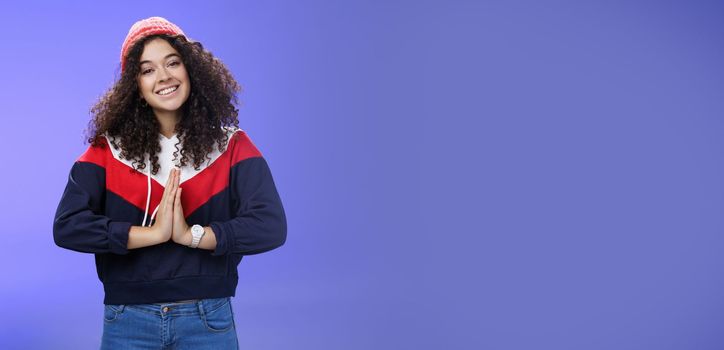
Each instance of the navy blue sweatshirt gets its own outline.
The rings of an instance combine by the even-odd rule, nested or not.
[[[239,129],[225,128],[230,138],[223,153],[215,149],[209,156],[209,160],[196,171],[192,164],[181,167],[182,204],[187,223],[212,227],[218,244],[214,250],[186,247],[171,241],[152,246],[127,250],[128,235],[131,226],[151,225],[162,196],[171,168],[178,163],[173,154],[179,141],[175,134],[171,139],[159,134],[161,151],[158,155],[161,168],[157,174],[150,174],[147,167],[141,171],[135,170],[130,161],[120,156],[120,149],[113,148],[107,136],[101,146],[90,146],[71,168],[69,178],[55,215],[53,230],[55,242],[58,246],[80,252],[95,254],[97,274],[105,289],[104,304],[136,304],[234,296],[238,280],[237,267],[243,256],[265,252],[281,246],[286,240],[286,216],[267,163],[245,132]]]

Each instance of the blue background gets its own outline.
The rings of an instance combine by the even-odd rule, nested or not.
[[[240,123],[267,159],[288,214],[288,242],[277,250],[243,259],[234,307],[240,344],[243,349],[717,349],[724,347],[724,165],[724,68],[724,4],[714,1],[295,1],[62,3],[29,1],[0,4],[0,96],[1,222],[0,349],[98,348],[102,329],[102,287],[96,276],[93,256],[58,248],[52,240],[52,219],[73,162],[86,148],[82,136],[92,105],[118,77],[120,46],[133,21],[156,15],[166,17],[225,62],[242,86]]]

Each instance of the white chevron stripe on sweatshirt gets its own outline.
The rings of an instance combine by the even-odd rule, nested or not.
[[[180,141],[175,133],[170,139],[159,133],[159,139],[162,152],[158,153],[160,169],[156,174],[151,174],[151,178],[163,187],[165,187],[170,171],[174,166],[178,166],[178,158],[180,158],[180,153],[175,160],[173,154],[176,150],[176,143]],[[215,146],[211,153],[208,154],[209,160],[200,166],[198,170],[194,169],[193,164],[187,164],[181,168],[180,183],[187,181],[198,174],[214,162],[222,154]],[[111,144],[111,138],[106,134],[107,140],[114,158],[133,169],[133,164],[131,160],[125,159],[120,156],[121,150],[114,148]],[[230,127],[224,127],[228,136],[229,141],[234,133],[241,129]],[[139,171],[147,176],[150,170],[147,166],[145,169]],[[183,145],[182,141],[179,145],[180,150]]]

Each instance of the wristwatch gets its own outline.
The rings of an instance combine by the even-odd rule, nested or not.
[[[205,232],[204,228],[201,225],[195,224],[191,227],[192,239],[192,243],[188,246],[191,248],[197,248],[198,245]]]

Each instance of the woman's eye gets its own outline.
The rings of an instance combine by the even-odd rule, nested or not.
[[[172,61],[174,62],[169,63],[169,66],[173,66],[181,64],[177,61]]]
[[[151,72],[153,70],[151,69],[145,69],[147,70],[142,70],[142,74],[144,75]]]

